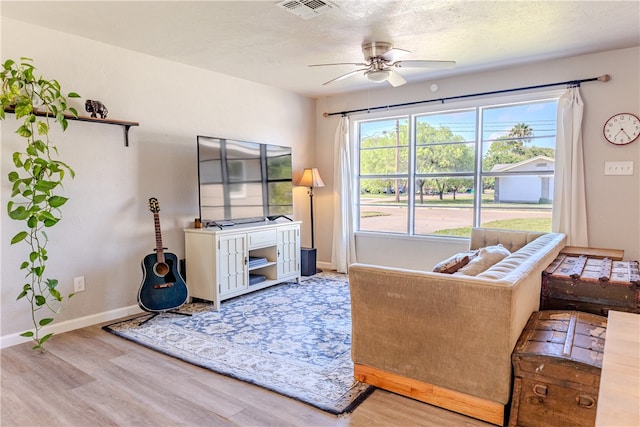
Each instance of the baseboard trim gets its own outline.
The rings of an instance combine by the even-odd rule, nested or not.
[[[505,406],[499,403],[413,379],[361,364],[354,364],[354,376],[356,380],[408,397],[433,405],[501,426],[505,424]]]
[[[42,335],[50,333],[57,334],[109,321],[136,314],[143,313],[137,304],[130,306],[104,312],[65,321],[48,325],[42,329]],[[0,336],[0,348],[5,348],[31,341],[31,338],[27,338],[20,336],[22,332]]]

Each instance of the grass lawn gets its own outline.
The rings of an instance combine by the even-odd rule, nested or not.
[[[510,219],[493,221],[482,224],[482,227],[489,228],[493,228],[513,230],[518,230],[536,232],[551,232],[551,219],[543,218],[516,218]],[[471,227],[460,227],[462,228],[446,229],[436,231],[432,234],[467,237],[471,235]]]

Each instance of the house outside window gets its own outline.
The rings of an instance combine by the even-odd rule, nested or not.
[[[487,100],[462,108],[435,109],[427,107],[385,116],[355,118],[353,131],[358,148],[358,231],[412,235],[469,236],[471,227],[484,227],[551,232],[555,155],[557,100],[560,94],[554,93],[516,101]]]

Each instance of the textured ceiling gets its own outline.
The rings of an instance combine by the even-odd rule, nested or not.
[[[4,16],[186,64],[316,97],[362,89],[375,84],[358,75],[323,87],[322,83],[357,68],[347,65],[308,68],[308,64],[364,61],[360,45],[366,41],[389,41],[396,47],[412,51],[403,59],[456,60],[457,66],[451,70],[426,70],[402,68],[399,72],[410,82],[420,81],[548,59],[640,45],[640,1],[459,1],[437,0],[333,0],[334,8],[327,13],[305,20],[277,7],[278,1],[41,1],[3,1],[0,6],[0,13]]]

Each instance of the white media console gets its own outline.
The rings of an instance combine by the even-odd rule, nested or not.
[[[213,309],[218,309],[220,301],[290,280],[300,281],[300,221],[285,222],[265,222],[237,225],[220,228],[213,227],[185,229],[186,281],[190,296],[213,302]]]

